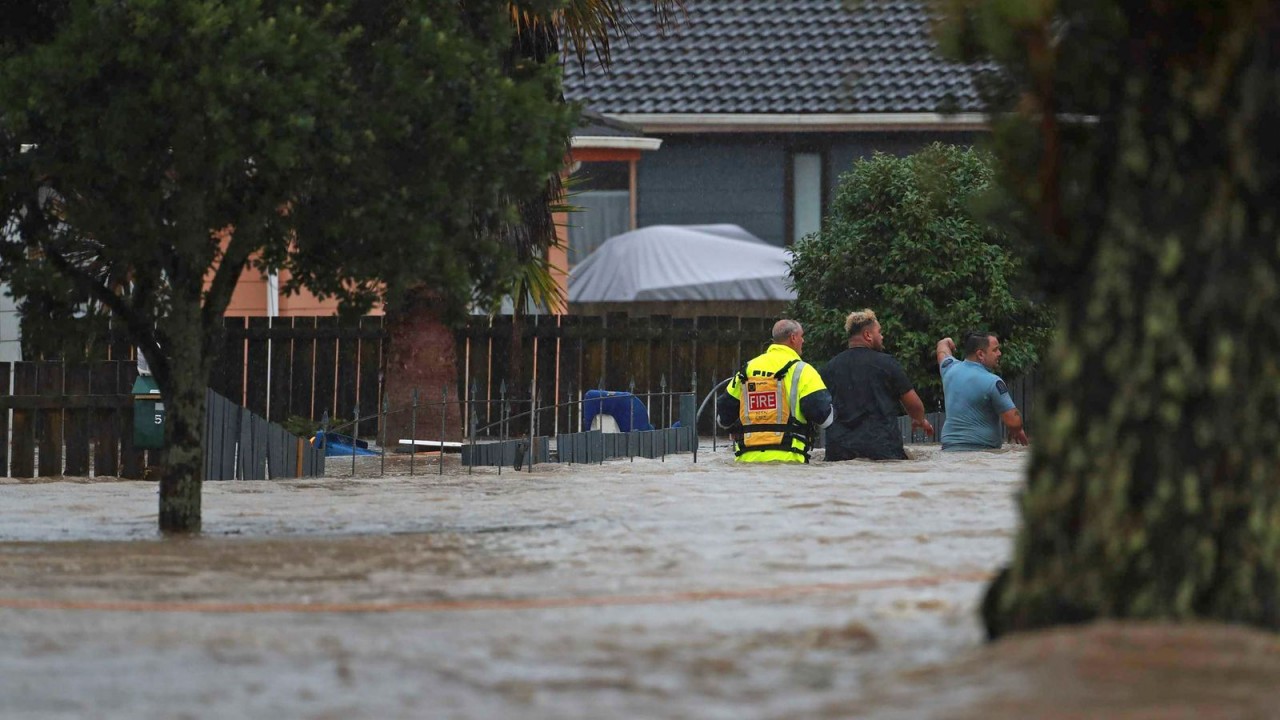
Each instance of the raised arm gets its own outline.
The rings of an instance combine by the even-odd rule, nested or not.
[[[956,350],[956,346],[952,338],[945,337],[937,343],[936,350],[936,359],[939,366],[948,358],[953,358]]]

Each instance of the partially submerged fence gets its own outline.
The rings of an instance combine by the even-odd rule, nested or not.
[[[689,391],[700,398],[767,346],[773,319],[724,316],[687,318],[659,316],[639,318],[614,313],[606,316],[530,316],[522,320],[517,353],[512,316],[472,317],[455,333],[457,385],[447,390],[446,401],[476,409],[480,438],[495,440],[503,417],[527,418],[523,433],[549,437],[583,431],[579,410],[588,389],[627,391],[642,399],[660,425],[671,425],[679,411],[671,398]],[[323,417],[364,417],[359,430],[364,437],[378,437],[385,412],[381,375],[388,353],[388,333],[381,315],[343,321],[336,317],[227,318],[224,354],[210,383],[213,390],[270,421],[283,422],[295,415],[316,421]],[[92,454],[93,473],[140,477],[147,463],[145,451],[133,448],[125,414],[131,412],[127,397],[137,370],[131,360],[90,363],[63,371],[60,363],[16,363],[12,387],[0,389],[0,404],[13,415],[13,448],[0,447],[0,469],[11,463],[19,478],[47,473],[65,462],[68,474],[80,472],[91,457],[85,447],[103,448]],[[1013,399],[1030,423],[1035,395],[1033,375],[1009,381]],[[716,433],[711,413],[701,413],[696,423],[700,435]],[[69,439],[64,458],[52,438],[61,432]],[[129,346],[116,343],[111,351],[120,357],[131,357]],[[8,413],[0,413],[0,431],[10,431]],[[904,435],[912,442],[904,417]],[[424,426],[422,436],[435,436]]]
[[[204,480],[255,480],[321,476],[325,471],[325,450],[312,444],[309,438],[297,437],[278,424],[272,423],[209,389],[206,395],[206,419],[204,447]]]
[[[153,452],[134,447],[132,386],[137,377],[136,363],[130,360],[81,363],[43,362],[0,363],[0,471],[13,478],[107,476],[142,480]],[[206,479],[259,479],[269,472],[271,477],[290,477],[323,474],[324,468],[323,451],[315,451],[310,444],[210,391],[206,406],[206,429],[204,441]]]
[[[495,412],[503,399],[523,403],[528,410],[534,398],[541,397],[534,423],[550,434],[564,432],[574,420],[569,407],[588,389],[628,391],[658,403],[657,411],[668,425],[674,418],[678,408],[661,402],[673,393],[691,392],[702,395],[767,347],[774,318],[716,317],[678,318],[663,316],[633,318],[621,313],[602,316],[533,316],[524,319],[520,334],[521,356],[519,376],[514,371],[512,317],[474,318],[458,333],[458,363],[461,385],[483,402],[480,425],[490,425],[497,419]],[[700,419],[700,432],[712,433],[710,417]]]

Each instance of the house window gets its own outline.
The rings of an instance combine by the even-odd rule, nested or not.
[[[793,243],[812,233],[818,232],[821,228],[823,209],[823,154],[812,152],[796,152],[792,154],[791,171],[791,232],[789,241]]]
[[[569,188],[568,204],[578,210],[569,214],[569,233],[568,262],[571,267],[582,261],[607,239],[632,229],[631,220],[630,162],[582,162],[574,173]]]

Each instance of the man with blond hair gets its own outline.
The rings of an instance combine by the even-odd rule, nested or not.
[[[808,462],[816,428],[824,428],[830,424],[832,415],[830,395],[817,370],[800,359],[803,343],[803,327],[795,320],[781,319],[772,328],[772,343],[764,353],[750,360],[730,382],[724,395],[717,400],[717,423],[730,430],[734,437],[736,459],[742,462]]]
[[[875,314],[870,308],[849,313],[844,324],[849,346],[824,366],[821,375],[832,396],[836,419],[826,433],[826,460],[837,461],[861,458],[874,460],[907,459],[898,420],[904,410],[911,418],[912,425],[931,435],[935,432],[925,416],[924,406],[901,364],[884,351],[884,334]]]

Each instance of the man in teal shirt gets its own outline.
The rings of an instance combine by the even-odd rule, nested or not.
[[[988,331],[970,332],[965,336],[963,350],[965,358],[962,362],[955,357],[956,345],[950,337],[944,338],[937,343],[937,357],[943,385],[946,416],[941,435],[942,450],[947,451],[967,451],[1000,448],[1003,443],[1004,428],[1008,429],[1010,440],[1025,446],[1029,441],[1023,429],[1022,417],[1014,404],[1004,381],[996,374],[1001,354],[998,336]]]

